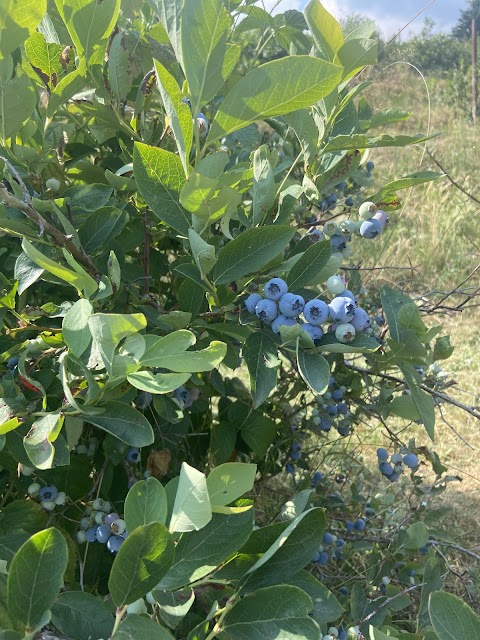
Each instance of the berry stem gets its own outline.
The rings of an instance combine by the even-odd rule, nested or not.
[[[117,608],[116,613],[115,621],[110,638],[113,638],[119,627],[128,606],[125,606]]]

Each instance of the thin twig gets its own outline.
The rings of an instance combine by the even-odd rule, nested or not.
[[[90,257],[81,249],[77,248],[71,239],[51,224],[32,206],[28,202],[24,202],[8,192],[6,186],[0,186],[0,198],[6,205],[19,210],[28,218],[38,226],[41,232],[44,231],[50,235],[57,246],[64,247],[74,257],[76,261],[83,265],[89,274],[94,277],[98,277],[100,275]]]
[[[361,620],[357,625],[359,626],[367,622],[373,618],[379,611],[390,603],[397,598],[415,590],[424,586],[425,583],[422,583],[417,585],[417,584],[407,588],[393,596],[383,601],[376,609]]]
[[[477,204],[480,204],[480,199],[478,199],[470,193],[455,180],[451,176],[448,172],[434,156],[432,152],[427,148],[426,150],[429,156],[436,166],[444,173],[446,178],[450,181],[450,183],[458,189],[465,195]]]

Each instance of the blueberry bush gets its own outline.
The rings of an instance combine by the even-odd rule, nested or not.
[[[376,63],[377,45],[371,23],[346,34],[318,0],[311,0],[303,14],[293,10],[273,16],[250,0],[34,0],[3,4],[0,19],[0,192],[1,318],[0,361],[0,640],[41,638],[178,640],[305,639],[473,640],[480,622],[467,604],[442,589],[445,566],[440,512],[428,511],[429,500],[452,480],[433,449],[404,436],[406,426],[434,440],[436,406],[448,402],[448,382],[439,364],[453,351],[440,326],[427,326],[415,302],[392,286],[364,289],[354,257],[357,243],[374,243],[378,234],[393,233],[400,191],[441,177],[433,172],[414,173],[375,189],[372,148],[421,144],[426,136],[382,134],[380,129],[409,116],[395,108],[376,112],[365,97],[370,83],[362,80],[362,69]],[[385,434],[390,445],[378,448],[377,461],[360,456],[354,436],[372,428]]]

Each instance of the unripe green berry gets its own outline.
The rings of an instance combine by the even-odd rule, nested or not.
[[[61,184],[59,180],[55,178],[49,178],[45,183],[47,190],[57,192],[59,191]]]
[[[147,613],[147,608],[145,602],[143,598],[141,598],[128,605],[126,610],[127,614],[138,614]]]
[[[362,221],[370,219],[375,211],[376,211],[376,207],[375,203],[367,201],[362,204],[359,208],[359,217]]]
[[[38,483],[33,483],[28,487],[27,491],[28,493],[31,497],[36,497],[41,489],[41,485]]]

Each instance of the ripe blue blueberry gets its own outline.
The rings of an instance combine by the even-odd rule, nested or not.
[[[312,339],[315,345],[316,345],[318,341],[322,338],[323,334],[323,333],[322,329],[318,326],[314,326],[308,323],[301,325],[302,330],[306,332]]]
[[[330,430],[332,426],[332,420],[330,416],[323,416],[319,426],[320,430],[326,432],[330,431]]]
[[[332,391],[332,399],[336,401],[338,401],[342,400],[344,396],[344,392],[343,389],[334,389],[336,390]]]
[[[179,404],[181,409],[185,409],[190,407],[193,403],[190,393],[184,386],[182,386],[174,390],[174,397]]]
[[[339,593],[342,595],[349,595],[349,590],[347,587],[343,586],[341,588],[340,586]],[[344,635],[345,639],[347,636],[346,632],[343,631],[339,634],[345,633],[345,637]],[[340,634],[339,637],[340,639]]]
[[[108,550],[112,553],[117,553],[122,545],[124,541],[124,538],[118,535],[112,535],[108,540],[107,542],[107,546]]]
[[[429,549],[427,544],[425,546],[420,548],[419,551],[422,555],[423,555],[427,554]]]
[[[99,543],[106,544],[109,539],[112,536],[110,526],[106,524],[101,524],[96,530],[96,538]]]
[[[349,410],[347,403],[343,402],[342,402],[337,405],[337,411],[339,415],[347,415]]]
[[[329,310],[330,316],[335,323],[347,323],[352,320],[355,314],[355,304],[349,297],[338,296],[331,301],[329,305]]]
[[[288,285],[283,279],[279,278],[273,278],[264,285],[264,291],[265,297],[271,300],[278,301],[288,290]]]
[[[318,207],[319,207],[321,211],[323,211],[327,210],[329,205],[327,200],[325,199],[323,199],[320,203],[319,201]]]
[[[318,558],[317,563],[322,566],[328,565],[329,557],[328,553],[325,552],[321,552],[318,554]]]
[[[403,462],[403,458],[401,454],[400,453],[396,453],[391,456],[391,461],[394,465],[399,464],[400,464]]]
[[[366,527],[366,523],[363,519],[359,518],[354,523],[354,529],[359,532],[364,531],[365,527]]]
[[[348,196],[345,201],[345,205],[348,207],[350,207],[354,205],[354,201],[352,197]]]
[[[138,448],[134,447],[130,447],[127,452],[125,456],[125,459],[129,462],[135,464],[139,462],[140,460],[140,451]]]
[[[377,457],[380,462],[384,462],[388,461],[389,455],[388,451],[384,448],[381,447],[377,449]]]
[[[338,410],[337,406],[332,404],[333,405],[328,405],[326,408],[326,412],[328,415],[333,417],[337,415],[338,414]]]
[[[318,229],[314,228],[310,230],[309,229],[308,234],[309,238],[312,243],[319,242],[317,241],[325,240],[325,235]]]
[[[288,463],[285,465],[285,469],[288,474],[293,474],[295,470],[295,468],[293,464],[292,463]]]
[[[400,478],[401,472],[394,470],[394,471],[391,475],[387,476],[388,480],[393,483],[394,482],[395,482]]]
[[[351,299],[354,303],[356,308],[358,305],[357,299],[355,296],[350,290],[346,289],[341,293],[342,298],[343,297],[347,297]]]
[[[291,445],[291,450],[294,451],[300,451],[301,449],[301,443],[294,441]]]
[[[347,520],[345,523],[345,524],[347,531],[351,532],[354,531],[355,525],[353,521]]]
[[[371,517],[375,515],[375,511],[374,509],[370,507],[366,507],[364,511],[365,511],[365,515],[368,517]]]
[[[305,319],[310,325],[319,326],[323,324],[328,320],[329,313],[329,309],[328,304],[321,300],[315,299],[306,303],[304,309],[303,314]]]
[[[375,165],[373,161],[369,161],[366,163],[366,167],[367,171],[372,171],[374,169]]]
[[[343,630],[339,633],[338,640],[347,640],[348,635],[347,631]],[[342,589],[346,589],[346,593],[341,591],[344,595],[348,595],[349,593],[348,589],[346,587],[342,587]]]
[[[96,541],[96,535],[97,527],[90,527],[85,533],[85,537],[86,541],[92,543]]]
[[[415,577],[416,575],[416,570],[414,569],[410,569],[409,571],[408,569],[407,575],[410,577]]]
[[[109,526],[114,522],[120,518],[120,517],[117,513],[113,512],[105,516],[104,521],[105,524]]]
[[[381,462],[379,466],[379,469],[382,474],[388,477],[392,475],[394,473],[394,469],[392,465],[390,463],[386,462]]]
[[[253,293],[249,295],[249,297],[245,300],[244,304],[245,308],[248,312],[252,314],[255,313],[255,308],[258,303],[261,299],[262,301],[262,296],[257,293]]]
[[[332,206],[336,204],[338,199],[336,194],[332,194],[328,196],[327,197],[327,202],[329,206]]]
[[[342,548],[346,543],[345,539],[339,538],[336,543],[338,548]]]
[[[280,312],[284,315],[288,317],[295,317],[300,315],[303,311],[305,306],[305,302],[302,296],[296,295],[292,293],[286,293],[280,298],[279,305]]]
[[[41,501],[53,501],[57,498],[58,494],[58,490],[55,486],[51,485],[51,486],[42,487],[39,492],[38,496]]]
[[[331,532],[325,532],[323,536],[323,543],[326,544],[330,545],[335,543],[335,536],[330,533]]]
[[[417,467],[419,463],[419,459],[418,458],[415,454],[409,453],[403,457],[403,462],[407,467],[411,469],[415,469]]]
[[[135,404],[138,409],[145,409],[149,407],[152,402],[153,398],[152,394],[148,392],[142,391],[137,396],[135,400]]]
[[[337,189],[341,191],[343,191],[345,190],[347,186],[347,182],[345,181],[343,181],[337,185]]]
[[[351,323],[357,331],[362,331],[366,329],[370,326],[370,319],[366,311],[361,308],[356,308],[355,315],[351,321]]]
[[[380,235],[384,228],[380,221],[372,219],[364,221],[360,228],[360,235],[367,239],[372,239]]]
[[[255,312],[258,318],[264,322],[272,322],[276,318],[278,314],[278,310],[277,305],[273,300],[265,299],[261,299],[257,304],[255,308]]]
[[[333,234],[330,238],[331,242],[332,252],[339,252],[343,250],[347,247],[347,241],[346,237],[342,234]]]
[[[301,451],[292,451],[290,454],[290,458],[294,461],[298,461],[301,459],[302,455]]]
[[[316,486],[323,480],[324,476],[321,472],[318,471],[314,473],[312,479],[312,486]]]
[[[271,328],[274,333],[280,333],[280,326],[293,326],[297,324],[296,318],[288,317],[284,315],[278,315],[272,323]]]
[[[18,357],[13,357],[9,358],[6,365],[9,370],[12,370],[17,366],[19,359]]]

